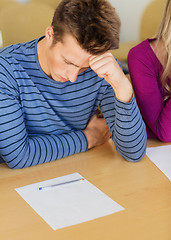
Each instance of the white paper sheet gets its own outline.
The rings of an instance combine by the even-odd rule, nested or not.
[[[171,182],[171,145],[167,145],[165,146],[155,147],[147,148],[147,150],[146,154],[155,165],[168,177]]]
[[[85,179],[84,180],[62,185],[45,189],[39,190],[39,187],[47,186],[77,179],[82,178],[82,176],[78,173],[75,173],[68,175],[37,183],[29,185],[15,189],[21,196],[42,218],[55,230],[65,227],[74,225],[97,218],[114,213],[120,211],[125,209],[115,202],[92,184]]]

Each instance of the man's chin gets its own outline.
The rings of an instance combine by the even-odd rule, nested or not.
[[[64,78],[60,76],[54,75],[56,76],[51,76],[51,77],[54,81],[61,82],[68,82],[69,80]]]
[[[61,77],[60,77],[62,82],[68,82],[70,80],[62,77]]]
[[[69,80],[65,78],[64,78],[61,76],[55,76],[53,79],[58,82],[68,82]]]

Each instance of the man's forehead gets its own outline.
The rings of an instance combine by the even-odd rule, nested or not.
[[[89,57],[92,55],[86,51],[86,50],[81,47],[77,41],[72,35],[68,34],[63,37],[63,41],[61,42],[63,50],[64,50],[63,55],[64,58],[73,65],[76,66],[80,67],[80,65],[85,64],[89,62]]]
[[[69,59],[71,58],[65,57],[67,56],[62,56],[63,60],[67,63],[74,66],[80,68],[84,68],[82,67],[87,68],[89,67],[89,57],[83,62],[81,62],[77,60],[78,61],[74,60],[76,61]]]

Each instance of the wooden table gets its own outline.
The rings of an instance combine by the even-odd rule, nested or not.
[[[103,240],[171,240],[171,183],[168,179],[146,156],[139,163],[131,163],[126,161],[117,153],[111,139],[110,141],[85,153],[80,153],[63,159],[29,168],[16,170],[9,169],[5,164],[0,164],[0,239],[4,240]],[[100,218],[73,226],[54,231],[18,194],[14,189],[26,185],[69,174],[78,172],[115,201],[125,208],[125,210]],[[148,146],[152,146],[167,145],[156,140],[148,140]]]

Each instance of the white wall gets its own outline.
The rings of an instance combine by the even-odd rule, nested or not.
[[[140,40],[139,39],[139,29],[141,17],[143,11],[148,4],[154,0],[109,0],[114,7],[115,7],[117,12],[120,17],[121,21],[121,33],[120,38],[121,42],[134,41]]]

